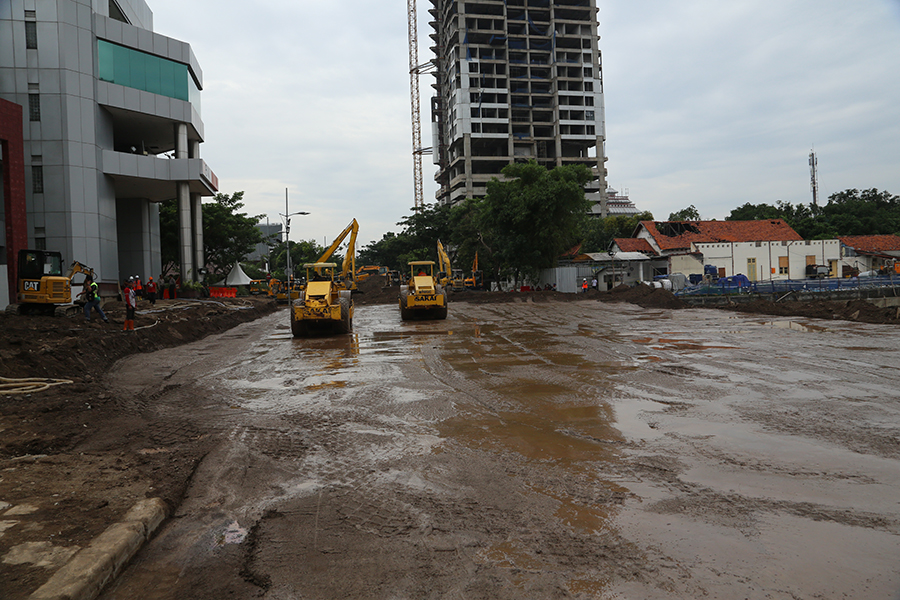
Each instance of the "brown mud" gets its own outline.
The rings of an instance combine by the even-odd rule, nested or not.
[[[10,550],[26,544],[83,547],[141,498],[160,496],[174,508],[178,505],[197,465],[209,450],[206,436],[186,421],[151,421],[153,398],[118,398],[105,387],[104,376],[117,361],[132,354],[154,352],[198,340],[268,314],[280,308],[269,299],[253,297],[200,302],[187,300],[159,301],[155,307],[140,303],[134,332],[123,332],[124,306],[117,302],[104,306],[111,323],[85,322],[81,315],[71,318],[0,315],[0,378],[39,377],[72,380],[43,392],[0,396],[0,559],[10,556]],[[649,309],[682,309],[686,306],[670,292],[645,286],[621,286],[611,291],[569,295],[552,292],[452,292],[450,302],[472,303],[628,302]],[[773,304],[763,301],[723,308],[750,313],[900,325],[897,308],[881,309],[864,301]],[[0,597],[12,600],[27,598],[67,557],[63,555],[48,556],[43,563],[0,561]],[[358,306],[396,303],[397,287],[385,287],[381,277],[373,277],[360,284],[361,292],[354,297]],[[242,343],[238,335],[232,343]]]

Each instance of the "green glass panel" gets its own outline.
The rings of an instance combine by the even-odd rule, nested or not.
[[[149,59],[146,65],[146,91],[158,94],[162,94],[162,88],[160,80],[160,68],[163,60],[157,57],[148,57]]]
[[[188,80],[189,76],[187,65],[176,64],[175,91],[175,95],[174,97],[185,101],[189,100]]]
[[[114,82],[114,47],[106,41],[98,40],[98,62],[99,78],[103,81]]]
[[[175,98],[175,62],[167,61],[160,61],[160,91],[159,93],[168,97]]]
[[[130,86],[136,89],[146,91],[146,65],[150,57],[144,53],[131,51],[129,52],[130,78]]]
[[[130,65],[128,50],[119,46],[114,46],[114,83],[125,86],[131,87],[131,80],[129,71]]]

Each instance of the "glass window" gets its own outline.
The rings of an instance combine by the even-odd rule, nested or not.
[[[41,165],[32,165],[32,193],[43,193],[43,171]]]
[[[37,94],[29,94],[29,117],[30,121],[40,121],[41,117],[40,96]]]
[[[36,22],[32,21],[25,21],[26,47],[28,49],[37,49],[37,35]]]
[[[101,80],[194,103],[199,112],[199,89],[194,82],[187,65],[107,42],[103,40],[98,40],[98,56],[99,76]]]

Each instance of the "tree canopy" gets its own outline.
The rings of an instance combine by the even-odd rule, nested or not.
[[[255,245],[263,241],[263,235],[256,226],[262,216],[250,217],[239,211],[244,206],[242,202],[244,191],[239,191],[230,195],[221,193],[216,194],[212,202],[202,204],[204,255],[212,277],[221,277],[228,273],[232,266],[254,250]],[[162,203],[160,209],[160,228],[163,271],[163,275],[179,268],[179,252],[177,200],[172,200]]]
[[[900,197],[873,188],[868,190],[849,189],[830,195],[826,204],[822,207],[813,204],[793,206],[789,203],[779,201],[775,206],[764,204],[755,205],[748,203],[731,211],[726,220],[738,220],[783,219],[805,239],[828,239],[844,236],[890,234],[900,234]]]
[[[668,220],[669,221],[697,221],[701,220],[701,216],[698,210],[694,205],[690,205],[690,206],[679,211],[670,214]]]

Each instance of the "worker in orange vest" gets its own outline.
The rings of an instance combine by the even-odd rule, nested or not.
[[[146,291],[147,297],[151,305],[155,305],[156,299],[157,290],[157,286],[152,277],[150,277],[146,286]]]
[[[589,285],[586,278],[584,279],[583,280],[582,287],[583,293],[587,293],[589,286]]]

